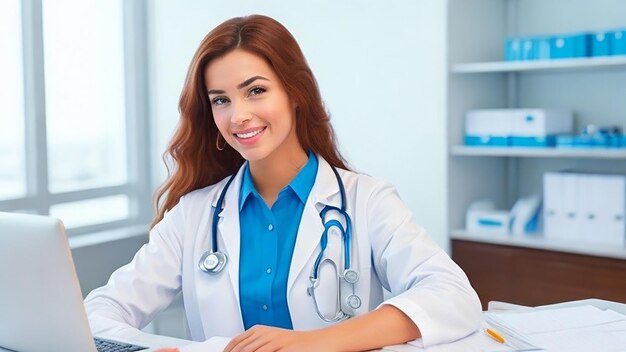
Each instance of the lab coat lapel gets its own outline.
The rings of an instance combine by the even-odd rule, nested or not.
[[[245,164],[239,170],[228,190],[224,199],[223,210],[219,213],[218,228],[218,248],[227,255],[228,261],[226,266],[234,292],[233,293],[238,305],[239,303],[239,271],[240,239],[239,200],[243,171]],[[214,207],[218,204],[216,198]]]
[[[317,252],[315,250],[319,244],[321,235],[324,229],[319,213],[323,208],[327,204],[339,205],[339,190],[335,176],[329,164],[320,156],[318,156],[318,169],[315,182],[305,205],[297,234],[296,242],[294,247],[288,280],[288,296],[297,278],[301,275],[303,270],[311,270],[306,265]],[[307,271],[306,276],[310,275]]]

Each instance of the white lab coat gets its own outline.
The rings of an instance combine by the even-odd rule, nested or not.
[[[150,241],[139,250],[132,262],[114,272],[107,285],[91,292],[85,301],[93,334],[109,334],[146,326],[182,290],[188,326],[192,339],[199,341],[215,336],[234,336],[244,332],[239,301],[239,260],[240,236],[238,203],[242,174],[240,170],[228,190],[218,225],[218,248],[228,256],[227,266],[220,274],[212,275],[202,272],[197,265],[203,253],[211,248],[211,219],[220,193],[227,180],[186,194],[150,232]],[[423,340],[416,343],[426,346],[452,341],[468,335],[479,327],[481,319],[480,303],[465,274],[414,220],[410,212],[393,187],[368,176],[339,169],[346,190],[347,210],[351,216],[353,228],[352,266],[361,274],[355,289],[363,303],[355,313],[359,316],[384,304],[390,304],[402,310],[420,329]],[[329,164],[319,156],[319,165],[315,183],[304,208],[297,236],[287,284],[287,298],[294,330],[307,330],[328,326],[317,315],[312,299],[307,293],[311,269],[320,249],[320,236],[324,228],[318,212],[327,204],[339,206],[341,201],[337,180]],[[315,292],[321,307],[332,307],[337,298],[337,280],[331,265],[324,265],[320,276],[321,283]],[[338,234],[331,234],[326,252],[342,267],[342,243]],[[383,288],[391,292],[392,298],[384,300]],[[322,308],[328,316],[335,310]]]

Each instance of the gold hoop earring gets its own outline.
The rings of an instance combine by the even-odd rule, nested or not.
[[[216,142],[216,147],[219,151],[223,151],[224,150],[227,143],[226,144],[225,138],[223,144],[220,148],[220,142],[219,144],[220,138],[221,137],[222,137],[221,133],[218,132]]]

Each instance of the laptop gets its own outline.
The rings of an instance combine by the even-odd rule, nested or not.
[[[62,222],[53,218],[42,216],[0,212],[0,350],[5,349],[32,352],[44,351],[93,352],[105,350],[124,351],[149,351],[146,347],[93,338],[90,329],[71,253]]]

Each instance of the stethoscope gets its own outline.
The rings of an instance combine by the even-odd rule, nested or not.
[[[312,298],[318,315],[324,322],[335,322],[347,319],[354,315],[350,312],[345,312],[343,302],[351,309],[358,309],[362,303],[360,298],[356,293],[355,286],[359,279],[359,275],[357,271],[351,268],[351,240],[352,230],[351,219],[345,209],[346,197],[344,185],[336,168],[331,166],[337,180],[341,196],[341,206],[337,207],[330,205],[326,205],[319,214],[324,226],[320,241],[320,251],[316,259],[310,274],[310,282],[307,292]],[[227,255],[218,250],[217,239],[217,226],[219,219],[219,213],[216,209],[223,209],[223,203],[226,193],[236,174],[234,174],[226,183],[218,199],[212,219],[212,237],[211,250],[204,253],[199,262],[199,268],[203,271],[210,274],[219,274],[224,268],[228,260]],[[319,275],[321,266],[327,262],[333,266],[337,276],[337,293],[336,310],[333,316],[327,317],[320,310],[315,294],[315,290],[319,285]],[[339,272],[336,262],[324,255],[328,242],[328,231],[335,226],[342,236],[344,251],[344,264],[343,273]],[[349,284],[352,291],[342,303],[342,290],[341,279]],[[345,221],[345,227],[337,218],[326,221],[326,217],[329,212],[335,212]]]

